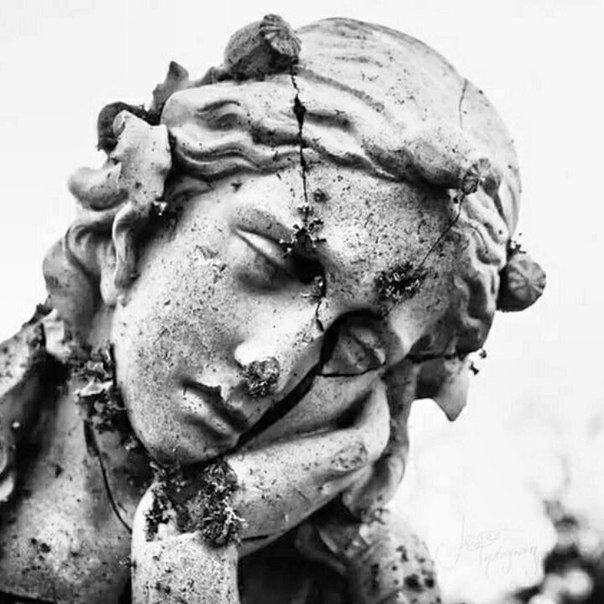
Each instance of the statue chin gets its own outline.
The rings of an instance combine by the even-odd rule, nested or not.
[[[108,157],[100,169],[81,168],[68,181],[79,208],[73,223],[43,261],[49,300],[2,350],[3,373],[0,383],[0,502],[9,521],[1,524],[0,595],[56,602],[308,602],[312,592],[325,603],[411,601],[422,604],[440,601],[435,569],[424,546],[405,523],[385,510],[404,475],[408,451],[407,422],[413,401],[432,397],[452,421],[466,405],[471,352],[481,349],[497,310],[522,310],[537,300],[545,285],[545,272],[511,241],[518,215],[519,185],[516,155],[504,126],[486,98],[434,51],[409,37],[386,28],[345,19],[326,19],[295,32],[277,15],[269,15],[233,34],[221,64],[196,81],[175,62],[147,108],[119,102],[106,106],[98,117],[98,146]]]

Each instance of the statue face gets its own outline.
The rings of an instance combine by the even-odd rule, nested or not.
[[[424,191],[403,183],[392,183],[347,169],[319,164],[308,173],[308,200],[323,224],[316,233],[320,240],[312,260],[300,249],[286,255],[280,240],[290,241],[295,227],[303,223],[298,207],[305,202],[300,170],[294,168],[269,175],[240,175],[225,179],[183,203],[176,226],[160,230],[146,245],[138,264],[140,275],[129,292],[128,302],[115,308],[112,329],[119,383],[135,429],[151,453],[162,458],[177,458],[183,462],[202,461],[233,448],[242,434],[249,430],[269,407],[286,396],[318,361],[325,330],[339,318],[356,311],[378,314],[382,307],[375,278],[406,262],[417,265],[447,225],[446,195]],[[436,256],[431,254],[423,267],[429,272],[415,296],[401,300],[387,316],[364,324],[363,344],[348,352],[361,372],[366,365],[364,355],[381,361],[384,369],[403,358],[413,344],[433,326],[445,309],[448,267],[441,254],[435,271]],[[325,296],[319,300],[313,278],[319,270],[325,274]]]

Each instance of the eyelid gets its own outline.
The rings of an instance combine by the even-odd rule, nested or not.
[[[237,206],[230,223],[230,229],[236,233],[239,232],[255,234],[265,237],[276,243],[282,240],[289,240],[292,235],[292,231],[283,224],[272,214],[268,211],[243,205],[244,206]]]
[[[274,265],[293,274],[291,263],[285,255],[284,251],[281,247],[278,242],[271,238],[249,231],[238,228],[234,229],[234,234],[242,240],[257,253],[261,255]]]

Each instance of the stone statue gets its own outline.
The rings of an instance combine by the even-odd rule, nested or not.
[[[545,273],[511,239],[517,221],[520,187],[516,156],[507,132],[486,97],[435,52],[417,40],[387,28],[345,19],[327,19],[294,32],[280,17],[270,15],[236,33],[227,45],[223,64],[196,81],[174,62],[149,107],[112,103],[100,112],[98,145],[108,156],[102,168],[77,170],[68,185],[78,204],[76,219],[44,261],[48,300],[14,338],[3,344],[0,389],[0,496],[2,503],[0,589],[7,601],[73,602],[338,603],[440,603],[434,566],[419,539],[386,508],[403,476],[408,445],[406,423],[413,400],[432,397],[452,421],[464,407],[473,352],[482,348],[496,310],[522,310],[539,298],[545,284]]]

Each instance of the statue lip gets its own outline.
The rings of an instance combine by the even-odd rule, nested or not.
[[[234,406],[223,398],[220,386],[211,386],[192,380],[183,380],[182,386],[184,394],[190,393],[203,402],[203,406],[211,412],[209,418],[205,418],[188,410],[187,416],[197,424],[201,424],[218,438],[236,439],[249,428],[251,424],[250,420],[242,409]]]

